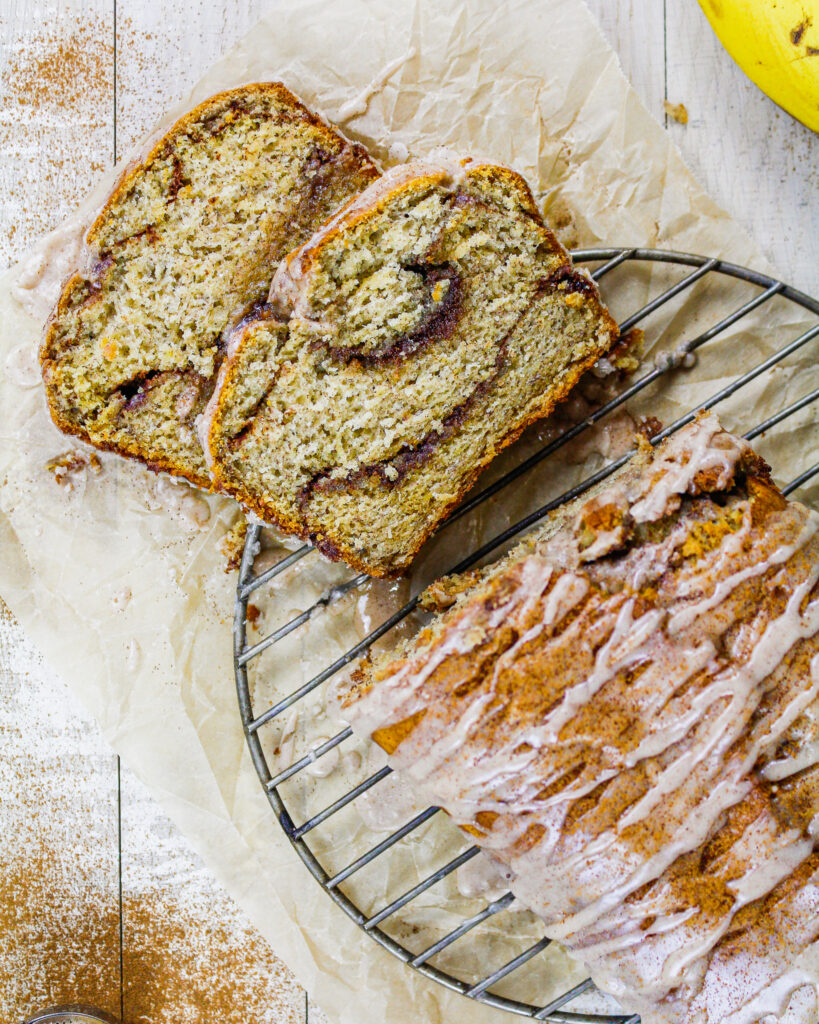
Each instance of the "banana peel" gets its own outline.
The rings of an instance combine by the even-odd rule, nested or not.
[[[697,0],[718,38],[731,57],[756,85],[778,105],[815,132],[819,132],[819,0]]]

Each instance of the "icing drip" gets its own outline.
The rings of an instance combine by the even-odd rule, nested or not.
[[[84,240],[86,224],[78,215],[74,215],[42,239],[18,268],[12,288],[13,297],[29,315],[44,323],[57,301],[63,286],[71,274],[88,259]]]
[[[410,47],[405,54],[388,63],[360,94],[353,99],[344,103],[339,109],[336,119],[337,123],[342,124],[366,112],[370,99],[384,88],[389,79],[408,62],[416,56],[416,51],[414,47]]]
[[[488,856],[481,854],[464,864],[457,870],[455,877],[458,890],[464,897],[471,898],[482,896],[489,901],[496,900],[508,892],[512,876],[511,870]]]

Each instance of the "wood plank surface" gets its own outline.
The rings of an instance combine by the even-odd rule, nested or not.
[[[126,770],[122,770],[122,845],[123,1019],[130,1024],[290,1024],[305,1024],[305,994],[285,965],[277,957],[195,855],[176,828],[159,809],[143,785]]]
[[[118,763],[93,721],[79,709],[64,683],[44,664],[5,609],[0,617],[0,735],[5,749],[0,767],[0,1022],[11,1024],[46,1006],[71,1002],[93,1004],[134,1024],[246,1024],[303,1024],[307,1017],[306,995],[144,790]],[[5,265],[20,257],[35,238],[65,217],[114,158],[115,146],[121,156],[257,16],[249,3],[227,7],[117,3],[116,87],[113,2],[35,2],[0,4],[0,262]]]
[[[208,67],[250,29],[266,7],[265,0],[232,0],[226,3],[213,3],[208,0],[166,0],[161,5],[131,0],[118,0],[116,25],[117,45],[117,153],[120,160],[167,109],[186,95]]]
[[[661,3],[645,0],[587,0],[625,71],[651,113],[666,125],[689,166],[713,198],[750,234],[786,281],[813,294],[819,293],[819,136],[782,111],[743,74],[717,40],[695,0]],[[686,105],[688,124],[679,124],[664,113],[663,100]]]
[[[112,0],[4,0],[0,5],[0,265],[5,266],[22,256],[33,239],[56,226],[72,210],[106,168],[111,166],[113,155],[114,91],[113,62],[114,12]]]
[[[619,58],[623,70],[651,114],[662,123],[664,117],[663,104],[665,97],[665,61],[664,4],[653,0],[587,0],[587,5],[598,20],[605,36]]]
[[[786,281],[815,295],[819,292],[819,136],[781,110],[746,77],[721,46],[695,0],[667,4],[667,96],[672,102],[685,102],[689,115],[688,125],[669,123],[669,129],[687,162],[717,203],[725,207],[756,241]]]
[[[37,654],[3,606],[0,616],[0,804],[0,1021],[17,1022],[43,1006],[80,1000],[118,1014],[121,1006],[117,760],[69,692]],[[0,260],[4,265],[21,256],[36,237],[64,219],[113,158],[113,7],[110,0],[0,3]]]

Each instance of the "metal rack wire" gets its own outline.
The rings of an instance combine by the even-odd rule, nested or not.
[[[236,597],[234,623],[234,658],[240,713],[251,756],[276,818],[311,874],[335,902],[374,939],[416,971],[477,1001],[535,1020],[564,1024],[637,1024],[639,1017],[564,1009],[593,986],[589,978],[544,1006],[498,993],[495,988],[550,945],[543,937],[503,964],[488,966],[479,981],[468,983],[431,963],[438,954],[466,937],[482,923],[510,909],[513,898],[510,892],[494,900],[415,954],[381,928],[384,922],[474,857],[479,848],[470,847],[368,916],[339,887],[364,867],[388,853],[440,811],[428,807],[338,871],[329,874],[305,837],[390,774],[389,766],[380,769],[297,825],[285,804],[280,787],[352,737],[351,729],[345,728],[281,770],[273,771],[262,745],[260,731],[357,658],[417,608],[417,595],[360,641],[295,690],[259,712],[253,706],[247,667],[254,659],[310,620],[317,612],[360,587],[368,578],[360,574],[330,589],[318,601],[253,644],[247,642],[247,614],[249,597],[315,551],[309,544],[300,547],[257,576],[252,573],[261,527],[251,524],[246,539]],[[652,437],[655,444],[690,422],[699,412],[719,405],[774,367],[819,338],[819,301],[769,276],[714,258],[661,250],[607,248],[574,251],[573,258],[578,264],[598,264],[591,274],[599,282],[617,268],[643,267],[647,264],[677,264],[692,270],[620,323],[621,334],[632,328],[710,274],[756,286],[757,292],[693,338],[686,340],[628,384],[623,391],[464,502],[442,529],[486,502],[686,360],[699,348],[777,296],[817,316],[817,322]],[[543,518],[547,513],[608,477],[632,457],[630,452],[612,461],[574,487],[521,518],[453,566],[441,566],[441,574],[465,571]],[[744,436],[751,441],[819,400],[819,386],[748,430]],[[819,476],[818,462],[782,487],[787,495]]]

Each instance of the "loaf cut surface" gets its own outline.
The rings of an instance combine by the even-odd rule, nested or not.
[[[450,606],[400,650],[359,666],[340,695],[342,717],[392,755],[389,761],[494,857],[513,869],[513,892],[545,921],[547,935],[564,943],[602,987],[648,1024],[816,1024],[819,1005],[819,514],[781,497],[761,459],[708,415],[651,450],[647,447],[597,490],[569,505],[499,563],[472,577],[436,585],[428,597]]]
[[[226,333],[255,305],[266,297],[273,271],[284,254],[301,244],[334,210],[378,175],[362,148],[350,145],[308,110],[279,83],[264,83],[238,88],[210,98],[178,121],[137,165],[128,169],[89,231],[85,264],[67,283],[49,324],[40,355],[48,401],[57,426],[100,447],[134,457],[208,488],[211,482],[194,425],[210,396],[224,350]]]
[[[376,576],[395,575],[405,568],[433,529],[459,501],[484,466],[532,421],[548,414],[584,372],[617,341],[618,333],[589,276],[577,270],[543,222],[527,184],[515,172],[494,165],[451,159],[394,168],[337,214],[278,269],[265,310],[235,331],[204,426],[215,481],[262,518],[314,542],[321,551]]]

